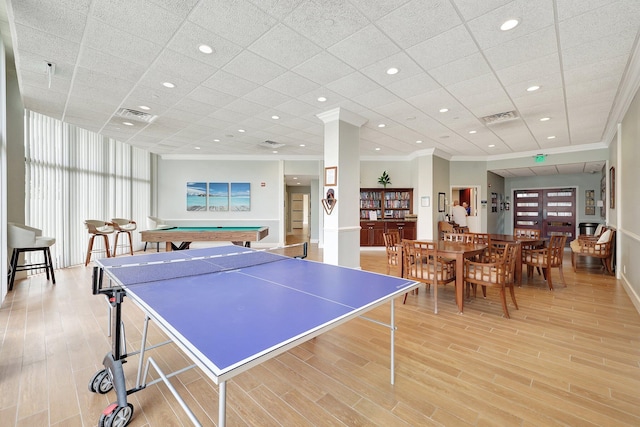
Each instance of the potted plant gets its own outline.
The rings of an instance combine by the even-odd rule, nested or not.
[[[378,178],[378,183],[382,184],[383,185],[385,189],[388,184],[391,184],[390,177],[386,171],[384,171],[382,175]]]

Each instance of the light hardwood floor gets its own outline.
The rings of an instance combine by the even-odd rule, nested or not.
[[[565,289],[554,276],[557,290],[550,292],[539,276],[515,289],[520,309],[510,306],[511,319],[504,319],[496,291],[466,302],[464,315],[457,314],[452,286],[439,289],[439,315],[434,315],[432,295],[422,287],[417,295],[409,295],[406,305],[396,302],[396,384],[389,384],[389,335],[387,329],[357,318],[236,377],[227,386],[228,426],[368,426],[640,426],[640,317],[620,283],[601,272],[597,263],[574,274],[565,256]],[[96,426],[101,411],[116,398],[113,391],[104,396],[88,392],[87,384],[111,346],[106,333],[107,309],[104,298],[90,295],[91,265],[56,270],[57,285],[51,285],[42,273],[17,283],[0,310],[0,426]],[[191,425],[188,419],[164,384],[157,384],[129,397],[135,408],[131,426]],[[172,381],[204,425],[216,425],[218,388],[197,369],[179,375]],[[130,352],[138,346],[143,316],[133,303],[125,303],[125,322]],[[185,356],[172,345],[153,350],[163,369],[186,366]],[[384,250],[362,250],[361,265],[366,270],[385,272]],[[370,312],[372,318],[388,320],[388,305]],[[161,333],[152,325],[149,342],[160,341]],[[136,356],[124,366],[127,373],[136,372]],[[322,259],[321,251],[312,246],[310,259]]]

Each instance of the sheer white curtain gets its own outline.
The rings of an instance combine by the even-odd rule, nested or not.
[[[150,153],[123,143],[28,110],[25,117],[26,215],[29,224],[45,230],[45,234],[56,238],[56,244],[51,248],[56,268],[83,263],[86,254],[89,236],[84,226],[85,219],[93,219],[109,221],[113,218],[129,218],[143,226],[150,209]],[[134,248],[141,248],[139,233],[134,233]]]

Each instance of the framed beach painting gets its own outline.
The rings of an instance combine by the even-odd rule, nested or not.
[[[250,211],[251,204],[251,200],[250,183],[230,183],[230,205],[231,211],[240,212],[246,211]]]
[[[207,199],[208,205],[208,210],[215,212],[224,212],[229,211],[229,183],[224,183],[210,182],[208,186],[208,195]]]
[[[207,195],[207,182],[187,182],[187,190],[186,195],[187,207],[187,211],[206,211]]]

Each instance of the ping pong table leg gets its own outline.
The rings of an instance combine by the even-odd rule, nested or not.
[[[395,356],[394,351],[395,347],[394,342],[395,344],[395,298],[391,300],[391,320],[390,318],[391,326],[391,350],[390,354],[391,358],[391,384],[394,385],[395,373]]]
[[[226,418],[226,381],[222,381],[219,385],[219,410],[218,427],[224,427]]]

